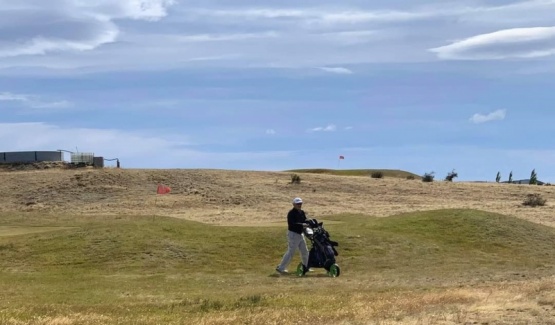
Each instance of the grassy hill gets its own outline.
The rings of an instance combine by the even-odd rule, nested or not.
[[[301,184],[291,184],[291,172],[279,172],[184,169],[167,170],[120,169],[49,169],[44,170],[0,171],[0,213],[15,213],[30,212],[96,216],[100,215],[163,215],[207,223],[228,224],[256,224],[276,222],[283,219],[283,214],[290,206],[292,197],[301,196],[307,203],[305,207],[311,216],[327,216],[346,212],[383,217],[406,212],[437,209],[470,208],[509,215],[544,224],[555,226],[555,220],[549,204],[555,201],[553,187],[490,183],[448,182],[439,181],[430,183],[386,176],[382,179],[377,180],[367,176],[357,177],[312,173],[297,173],[302,179]],[[535,209],[522,209],[522,203],[528,194],[537,194],[547,199],[547,207]],[[172,190],[169,195],[156,195],[158,184],[168,185]]]
[[[555,193],[551,187],[510,184],[457,182],[425,182],[393,177],[376,180],[364,175],[356,177],[311,172],[301,173],[302,183],[291,184],[291,172],[213,170],[73,169],[0,169],[0,324],[246,324],[297,324],[301,322],[332,324],[549,324],[555,316],[555,289],[553,241]],[[285,250],[285,215],[294,196],[303,197],[308,215],[323,220],[333,239],[340,242],[338,262],[342,270],[340,277],[333,279],[317,268],[305,278],[278,275],[273,271]],[[545,206],[533,208],[524,206],[522,201],[530,194],[540,195],[548,201]],[[170,195],[155,195],[158,183],[172,187]],[[290,269],[300,260],[296,256]]]
[[[413,322],[440,324],[445,320],[472,321],[471,315],[451,312],[480,302],[479,297],[459,290],[492,281],[505,282],[527,278],[535,278],[553,274],[555,261],[555,229],[511,217],[474,210],[434,210],[380,218],[349,214],[329,216],[323,221],[332,238],[340,243],[338,261],[343,275],[334,279],[327,277],[322,269],[316,269],[304,278],[293,276],[277,276],[273,270],[285,249],[284,227],[244,227],[214,226],[173,218],[150,216],[121,216],[87,217],[35,214],[2,214],[0,226],[29,227],[34,233],[0,237],[0,324],[161,324],[201,323],[206,324],[292,324],[301,319],[311,319],[320,323]],[[536,288],[535,294],[551,292],[552,287]],[[48,227],[49,232],[37,233],[39,227]],[[296,255],[290,270],[299,262]],[[67,227],[55,232],[55,227]],[[454,291],[445,288],[460,288]]]
[[[286,172],[303,173],[324,174],[328,175],[347,176],[370,176],[376,172],[382,172],[384,177],[401,178],[405,179],[410,176],[420,180],[421,176],[405,171],[401,170],[383,169],[348,169],[344,170],[326,169],[295,169],[286,171]]]

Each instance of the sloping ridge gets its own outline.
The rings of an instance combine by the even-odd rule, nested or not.
[[[555,229],[511,217],[474,210],[435,210],[424,212],[400,215],[389,218],[376,218],[360,215],[333,216],[334,220],[343,221],[326,227],[333,239],[339,242],[339,261],[348,265],[351,273],[369,272],[394,279],[404,278],[410,281],[443,281],[460,277],[466,282],[495,276],[505,278],[520,272],[531,275],[544,273],[551,274],[555,264]],[[4,264],[19,261],[39,266],[43,263],[57,265],[81,265],[86,260],[86,267],[102,269],[117,259],[119,268],[124,269],[133,265],[148,252],[152,270],[177,267],[181,272],[244,269],[265,270],[268,254],[278,256],[282,253],[283,242],[267,239],[282,235],[283,228],[231,227],[218,230],[218,236],[214,237],[214,228],[209,225],[169,218],[162,218],[136,217],[125,219],[108,218],[96,221],[85,218],[80,219],[88,230],[76,229],[62,232],[13,238],[15,248],[10,250]],[[80,238],[68,245],[70,238]],[[18,247],[29,247],[25,251]],[[250,238],[246,242],[240,238]],[[40,240],[47,236],[48,241]],[[248,255],[249,259],[239,258]]]
[[[364,246],[371,248],[366,256],[368,264],[378,268],[394,267],[409,272],[414,272],[411,268],[417,267],[422,269],[447,268],[453,273],[468,272],[484,277],[494,276],[490,272],[511,276],[521,271],[542,273],[546,272],[550,274],[555,266],[555,248],[552,243],[555,239],[555,229],[550,227],[513,217],[476,210],[437,210],[398,215],[387,218],[379,218],[363,222],[372,232]]]
[[[415,174],[407,171],[402,170],[390,169],[326,169],[316,168],[314,169],[298,169],[288,170],[285,172],[300,173],[305,173],[322,174],[342,176],[370,176],[375,173],[382,173],[383,177],[403,178],[412,177],[420,180],[421,176]]]
[[[449,208],[474,209],[510,215],[536,222],[555,226],[550,204],[555,201],[555,192],[551,191],[551,187],[507,184],[487,183],[442,182],[424,183],[417,179],[386,177],[382,179],[313,173],[303,173],[301,184],[291,184],[291,172],[276,172],[196,169],[51,169],[42,170],[0,171],[0,212],[31,212],[79,215],[153,215],[168,216],[216,224],[246,224],[276,222],[283,222],[286,211],[291,208],[291,198],[301,196],[306,203],[304,208],[310,216],[319,217],[343,213],[351,213],[382,217],[408,212]],[[530,192],[539,194],[547,200],[546,207],[524,208],[522,202]],[[156,195],[158,184],[168,185],[172,191],[166,195]]]

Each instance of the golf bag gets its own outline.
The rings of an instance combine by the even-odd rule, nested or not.
[[[330,276],[335,277],[340,275],[340,269],[336,262],[336,257],[338,253],[335,247],[339,245],[337,241],[332,241],[328,232],[323,226],[323,222],[319,222],[315,219],[307,219],[308,226],[305,230],[305,237],[309,239],[311,243],[311,248],[309,252],[309,257],[308,268],[324,268]],[[304,275],[308,269],[301,266],[298,272],[300,276]]]

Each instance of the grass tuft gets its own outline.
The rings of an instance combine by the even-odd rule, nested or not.
[[[543,198],[540,194],[536,193],[534,194],[528,194],[522,204],[525,206],[535,207],[540,206],[545,206],[547,200]]]

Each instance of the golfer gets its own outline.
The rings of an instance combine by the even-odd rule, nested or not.
[[[309,254],[303,232],[304,228],[307,226],[306,222],[307,220],[306,215],[302,208],[303,200],[299,197],[293,198],[293,208],[289,211],[287,216],[288,230],[287,234],[288,248],[282,259],[281,263],[276,267],[276,271],[282,274],[289,272],[286,269],[295,253],[298,248],[301,255],[302,263],[306,268],[308,265]]]

